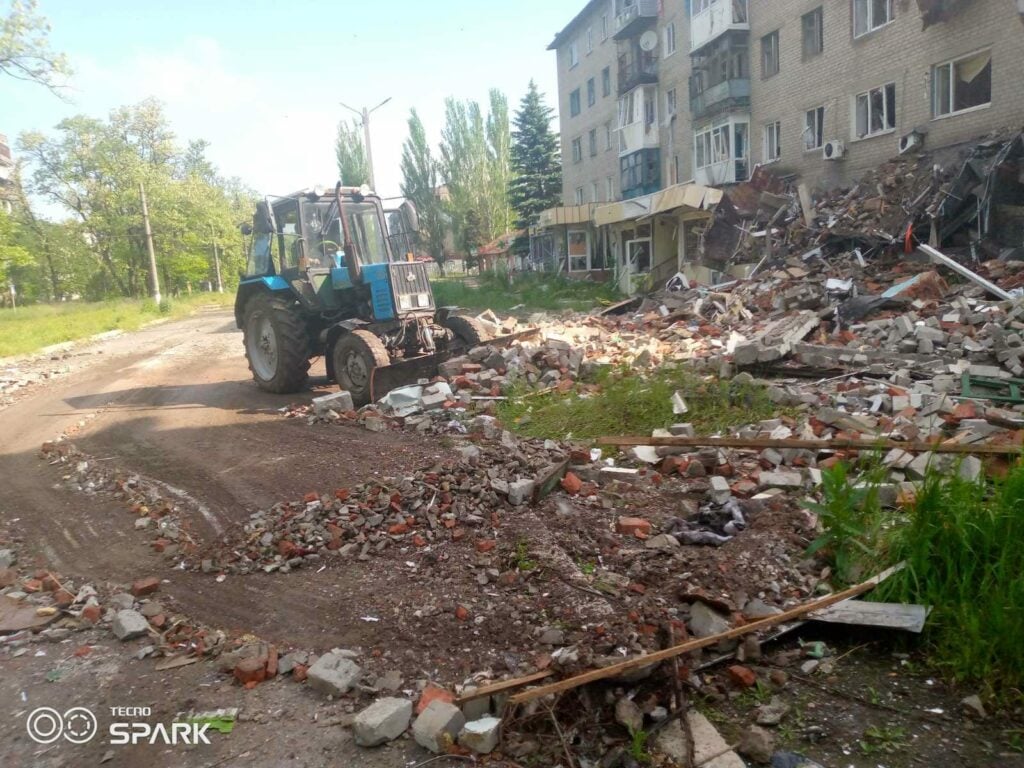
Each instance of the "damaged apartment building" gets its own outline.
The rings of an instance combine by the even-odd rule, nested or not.
[[[533,232],[531,255],[573,278],[615,281],[626,294],[660,286],[679,273],[706,285],[730,276],[695,261],[696,244],[718,208],[730,206],[730,189],[770,176],[773,191],[804,188],[809,194],[846,187],[894,156],[957,147],[997,129],[1024,127],[1024,89],[1019,88],[1024,50],[1024,0],[591,0],[548,46],[557,56],[564,205],[543,212]]]

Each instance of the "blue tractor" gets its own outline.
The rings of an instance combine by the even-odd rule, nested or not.
[[[413,258],[418,220],[411,202],[386,214],[380,199],[366,188],[342,187],[340,183],[332,191],[313,189],[258,202],[251,227],[244,225],[243,233],[252,237],[245,274],[239,285],[235,303],[236,324],[243,330],[245,351],[253,378],[260,388],[272,393],[293,393],[305,387],[312,359],[325,357],[328,377],[350,393],[357,408],[380,397],[390,389],[434,373],[442,360],[487,340],[487,333],[477,320],[456,314],[452,308],[436,309],[426,264]]]

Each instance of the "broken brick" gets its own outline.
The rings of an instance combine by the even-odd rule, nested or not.
[[[561,485],[564,490],[571,495],[577,495],[580,491],[583,485],[582,481],[574,472],[567,472],[561,481]]]
[[[476,552],[485,553],[492,551],[496,545],[496,541],[492,539],[484,539],[476,542]]]
[[[84,607],[81,613],[82,618],[94,624],[98,623],[102,615],[100,606],[93,604]]]
[[[424,690],[416,706],[416,713],[420,714],[434,701],[440,701],[451,704],[456,700],[454,694],[447,690],[431,684],[428,684]]]
[[[640,539],[647,538],[651,530],[651,523],[641,518],[631,517],[618,517],[617,530],[620,534],[627,535],[632,535]]]
[[[233,673],[235,678],[244,685],[251,683],[258,683],[264,681],[267,675],[266,664],[266,660],[261,657],[253,657],[240,660],[235,667]]]
[[[139,597],[151,594],[158,590],[161,582],[158,577],[148,577],[134,582],[131,587],[130,591],[133,596]]]
[[[747,688],[752,687],[756,684],[757,680],[756,674],[750,669],[742,665],[732,665],[726,670],[733,683],[741,687]]]
[[[465,606],[459,605],[455,610],[455,614],[456,618],[460,621],[466,621],[469,617],[469,611]]]

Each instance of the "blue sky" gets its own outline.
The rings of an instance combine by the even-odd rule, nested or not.
[[[371,119],[377,186],[382,195],[398,195],[400,154],[410,108],[416,107],[436,145],[443,119],[444,97],[485,100],[490,86],[504,90],[514,111],[532,77],[554,107],[557,101],[555,53],[545,50],[555,34],[582,8],[582,0],[518,0],[493,4],[471,0],[356,2],[345,0],[273,2],[266,0],[179,0],[159,3],[143,0],[39,0],[40,12],[51,20],[53,47],[67,54],[74,69],[66,104],[38,86],[0,77],[0,130],[14,143],[23,130],[49,130],[63,117],[77,113],[104,117],[112,108],[154,96],[162,100],[179,139],[204,138],[211,142],[209,156],[225,175],[238,176],[262,194],[280,194],[337,179],[332,144],[338,119],[352,117],[337,102],[372,107],[390,95],[394,99]]]

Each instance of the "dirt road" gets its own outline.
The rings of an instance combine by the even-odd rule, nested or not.
[[[365,480],[394,466],[430,460],[444,449],[396,435],[378,435],[356,427],[313,430],[276,412],[294,398],[264,394],[251,383],[230,313],[210,310],[184,321],[161,324],[88,347],[85,361],[73,373],[34,389],[0,414],[0,535],[13,543],[23,561],[98,585],[122,585],[143,576],[162,576],[161,600],[208,626],[256,634],[284,646],[324,648],[373,645],[372,626],[357,619],[375,600],[346,601],[345,571],[331,571],[314,580],[311,573],[215,581],[208,576],[171,570],[131,527],[131,517],[109,499],[68,492],[60,486],[60,477],[39,458],[39,445],[70,429],[78,446],[98,459],[139,472],[195,497],[203,512],[192,522],[204,537],[214,538],[245,519],[251,509]],[[0,690],[0,765],[95,765],[106,755],[110,765],[221,765],[241,761],[256,765],[404,765],[416,759],[403,745],[372,753],[351,746],[348,729],[321,724],[336,721],[346,711],[282,680],[247,693],[225,681],[206,664],[155,674],[151,664],[132,659],[133,644],[119,645],[98,629],[90,642],[77,635],[67,643],[38,646],[43,652],[5,661]],[[110,747],[100,738],[80,747],[62,742],[43,748],[27,739],[24,728],[26,713],[43,705],[92,707],[104,727],[104,707],[147,706],[167,723],[179,711],[241,705],[247,719],[231,734],[202,747]],[[92,653],[73,663],[57,682],[44,682],[45,675],[84,641],[98,644]]]

